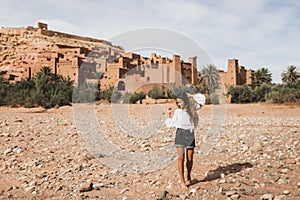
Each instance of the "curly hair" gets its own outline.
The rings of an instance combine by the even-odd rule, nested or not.
[[[199,116],[195,108],[196,108],[196,104],[192,97],[188,97],[188,95],[184,92],[182,91],[177,94],[177,98],[182,99],[186,107],[187,112],[190,118],[191,123],[193,123],[195,127],[198,127],[199,120]]]

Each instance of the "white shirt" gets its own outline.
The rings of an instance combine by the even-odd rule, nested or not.
[[[194,130],[194,125],[190,122],[190,118],[187,112],[186,112],[181,109],[176,109],[174,113],[173,118],[167,118],[165,123],[166,123],[167,128],[181,128],[187,130]]]

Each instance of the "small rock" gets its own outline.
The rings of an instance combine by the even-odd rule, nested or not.
[[[26,192],[33,192],[35,188],[33,185],[32,187],[28,187],[24,189]]]
[[[128,188],[124,188],[126,189],[122,189],[120,193],[121,195],[125,193],[126,191],[130,191],[129,190]]]
[[[282,185],[283,184],[287,184],[287,183],[284,179],[280,178],[277,182],[278,182],[278,184]]]
[[[224,179],[220,179],[222,180],[217,181],[222,184],[226,183],[226,180]]]
[[[239,194],[235,194],[231,196],[230,199],[234,200],[238,200],[240,197],[240,195]]]
[[[184,194],[180,194],[179,197],[180,199],[184,200],[188,199],[188,196]]]
[[[253,191],[253,189],[249,188],[247,188],[243,194],[248,195],[250,195]]]
[[[234,187],[238,188],[239,186],[240,188],[241,184],[240,182],[236,182],[235,184],[234,182]]]
[[[236,194],[238,193],[234,190],[231,190],[226,192],[226,196],[231,197],[231,196]]]
[[[4,156],[5,154],[5,156],[11,153],[12,153],[12,149],[10,148],[6,149],[3,153]]]
[[[298,188],[300,188],[300,182],[298,182],[297,185]]]
[[[83,184],[82,184],[79,189],[79,192],[87,192],[92,190],[93,189],[93,185],[92,182],[88,182]]]
[[[286,198],[286,196],[284,195],[281,195],[277,196],[273,199],[276,200],[285,200]]]
[[[162,200],[167,196],[168,192],[165,190],[164,190],[158,195],[157,200]]]
[[[287,164],[296,164],[296,160],[292,159],[289,159],[284,162]]]
[[[191,189],[189,193],[193,195],[196,195],[197,191],[197,190],[198,189],[195,188]]]
[[[290,191],[288,190],[284,190],[283,193],[285,195],[289,195],[290,193]]]
[[[168,193],[165,199],[168,200],[168,199],[172,199],[173,195],[169,193]]]
[[[276,196],[273,194],[265,194],[259,198],[262,200],[274,200],[272,199]]]
[[[281,172],[279,173],[285,174],[289,172],[289,170],[287,169],[283,169],[279,171]]]
[[[93,184],[93,189],[98,190],[99,190],[103,187],[106,186],[102,183],[96,183],[98,184]]]

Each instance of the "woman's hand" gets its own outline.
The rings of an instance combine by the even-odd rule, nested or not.
[[[170,106],[167,110],[167,115],[170,119],[172,116],[172,108]]]

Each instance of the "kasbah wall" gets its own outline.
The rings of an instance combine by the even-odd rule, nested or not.
[[[85,82],[93,82],[100,73],[104,72],[107,67],[108,63],[112,62],[119,55],[125,52],[122,47],[113,45],[107,41],[73,35],[50,30],[48,30],[48,25],[39,22],[37,28],[30,26],[23,28],[0,28],[0,71],[11,84],[21,80],[33,77],[45,66],[49,67],[53,73],[68,77],[75,82],[75,85],[79,85]]]
[[[251,75],[253,71],[252,69],[245,69],[245,67],[243,66],[239,66],[238,61],[238,59],[229,59],[228,62],[228,67],[227,72],[220,70],[219,73],[223,82],[226,91],[230,86],[233,86],[247,84],[251,84]]]
[[[157,56],[155,53],[152,53],[150,58],[144,57],[140,55],[132,53],[125,53],[117,58],[115,62],[109,65],[109,66],[105,72],[103,77],[100,81],[101,88],[100,89],[104,90],[111,86],[116,86],[119,91],[137,92],[150,90],[155,85],[161,88],[171,87],[172,83],[175,83],[177,85],[193,85],[197,84],[198,79],[197,74],[196,57],[189,58],[188,63],[181,60],[179,55],[174,55],[172,60],[166,57]]]
[[[114,63],[110,64],[106,70],[102,79],[100,80],[101,90],[105,90],[111,86],[115,86],[119,91],[138,92],[151,90],[155,85],[161,88],[170,88],[173,83],[177,85],[195,85],[199,84],[197,66],[197,57],[192,57],[188,59],[188,63],[181,60],[179,55],[173,55],[173,59],[165,57],[158,56],[153,52],[150,58],[143,57],[140,55],[132,53],[124,53],[118,57]],[[231,86],[246,84],[251,84],[251,75],[254,70],[247,69],[243,66],[239,66],[238,59],[229,59],[227,72],[219,69],[219,73],[221,78],[221,84],[224,84],[224,89],[227,90]]]
[[[50,47],[38,52],[33,56],[23,55],[12,61],[4,61],[0,63],[0,67],[1,71],[6,73],[8,80],[13,83],[22,79],[30,78],[40,71],[43,66],[47,66],[51,68],[52,72],[74,80],[75,85],[77,86],[87,82],[91,82],[98,83],[97,73],[104,73],[103,77],[100,81],[100,89],[104,90],[112,86],[116,86],[119,91],[137,92],[151,90],[155,84],[162,88],[170,87],[174,83],[178,85],[194,85],[198,84],[197,57],[190,57],[187,62],[181,60],[180,55],[173,55],[172,59],[166,57],[162,57],[152,53],[150,58],[144,57],[140,55],[132,53],[125,53],[121,47],[114,46],[107,41],[84,37],[48,30],[48,25],[43,23],[39,23],[37,28],[32,27],[9,29],[1,29],[0,36],[1,43],[13,42],[17,41],[18,37],[29,37],[28,33],[39,36],[41,35],[46,36],[50,39],[54,37],[71,39],[74,43],[69,46],[70,40],[62,44],[56,43]],[[221,71],[219,72],[226,90],[231,86],[240,85],[246,83],[251,84],[251,74],[252,70],[247,70],[242,66],[238,66],[238,59],[229,59],[227,72]],[[80,45],[77,41],[86,41],[89,45]],[[96,43],[98,45],[90,45],[92,43]],[[1,46],[0,52],[4,49]]]

